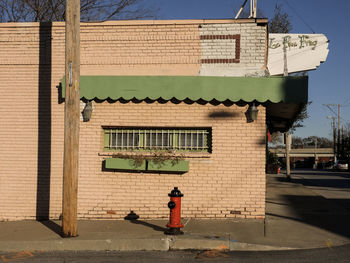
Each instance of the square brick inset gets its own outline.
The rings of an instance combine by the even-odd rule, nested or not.
[[[226,40],[230,40],[234,39],[235,41],[235,57],[233,58],[211,58],[202,58],[201,61],[202,64],[226,63],[239,63],[240,61],[240,36],[241,35],[238,34],[234,35],[201,35],[200,38],[202,41],[202,48],[209,48],[215,55],[215,45],[212,44],[216,42],[208,42],[207,44],[206,40],[223,40],[222,43],[227,49],[231,43],[227,43],[223,42]],[[217,45],[217,49],[219,49],[219,42]],[[205,55],[202,56],[206,57]]]

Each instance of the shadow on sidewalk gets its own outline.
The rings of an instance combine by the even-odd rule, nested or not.
[[[342,170],[330,170],[312,169],[308,170],[300,169],[295,169],[291,171],[292,174],[297,175],[299,174],[304,175],[308,175],[327,176],[338,176],[348,178],[350,178],[350,171]]]
[[[153,229],[156,231],[163,232],[167,230],[167,229],[153,224],[139,220],[130,220],[131,223],[141,225],[152,228]]]
[[[297,184],[301,184],[305,186],[310,186],[323,187],[328,188],[326,187],[339,188],[350,188],[350,180],[348,179],[319,179],[321,178],[310,179],[292,178],[292,182]]]
[[[55,233],[61,237],[62,237],[62,227],[58,224],[53,221],[49,220],[43,220],[45,221],[40,221],[41,225],[42,224]]]
[[[321,196],[309,196],[287,195],[280,195],[281,200],[281,204],[288,206],[288,213],[283,212],[286,210],[281,210],[281,213],[277,209],[273,212],[267,211],[266,215],[295,221],[314,226],[319,228],[345,237],[350,239],[350,212]]]

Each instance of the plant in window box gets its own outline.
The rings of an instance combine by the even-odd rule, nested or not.
[[[277,174],[280,166],[280,161],[279,163],[278,157],[275,153],[269,152],[268,151],[267,166],[267,173]]]
[[[167,172],[184,173],[189,170],[189,162],[184,160],[184,156],[176,153],[176,151],[191,152],[211,152],[211,128],[167,128],[121,127],[104,127],[104,151],[113,152],[118,152],[113,155],[114,158],[107,159],[105,165],[106,169],[123,170],[130,170],[160,172]]]
[[[167,150],[169,151],[157,151],[153,153],[152,154],[148,160],[147,158],[147,160],[152,162],[160,168],[168,162],[173,166],[174,166],[184,159],[184,154],[178,155],[177,156],[175,151]]]
[[[171,150],[163,151],[159,150],[159,151],[143,153],[144,154],[120,153],[114,154],[113,158],[123,159],[128,161],[132,167],[132,170],[144,170],[158,172],[156,171],[171,172],[188,172],[188,162],[184,160],[184,154],[176,154],[176,152]]]

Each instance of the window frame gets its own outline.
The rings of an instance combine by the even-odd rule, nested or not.
[[[211,153],[212,149],[212,127],[145,127],[141,126],[139,127],[109,126],[102,126],[103,136],[103,151],[108,152],[115,152],[136,151],[140,152],[145,151],[164,151],[175,150],[181,152]],[[129,134],[132,133],[138,135],[138,145],[127,146],[122,145],[113,147],[111,145],[111,134],[117,134],[125,131]],[[151,138],[153,134],[157,135],[163,132],[168,135],[168,145],[163,145],[163,141],[159,146],[157,140],[156,146],[147,145],[147,136],[149,133]],[[191,146],[187,144],[187,136],[185,136],[185,142],[182,147],[180,137],[181,139],[182,134],[191,134]],[[193,134],[197,134],[197,144],[192,144]],[[199,140],[199,135],[203,135],[202,140],[203,144],[200,145]],[[136,138],[132,138],[133,144]]]

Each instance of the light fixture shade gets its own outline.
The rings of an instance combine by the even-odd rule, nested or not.
[[[91,118],[93,109],[92,105],[92,101],[90,101],[86,102],[86,103],[82,113],[83,117],[83,120],[84,122],[88,122]]]
[[[250,104],[246,112],[245,113],[247,120],[248,123],[252,122],[256,120],[257,120],[258,115],[258,111],[259,111],[255,105],[254,102],[251,106]]]

